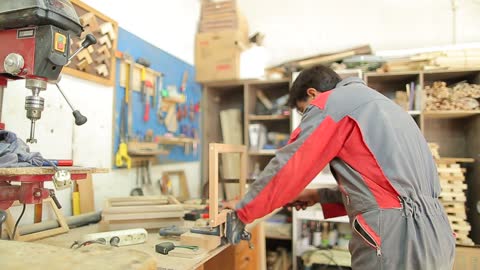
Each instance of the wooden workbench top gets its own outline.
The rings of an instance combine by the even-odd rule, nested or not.
[[[54,174],[55,172],[54,167],[18,167],[16,168],[0,168],[0,176],[9,176],[30,175],[45,175]],[[83,174],[104,173],[108,173],[110,169],[102,168],[76,167],[59,167],[59,168],[67,170],[72,174]]]
[[[167,241],[174,242],[177,246],[178,242],[169,239],[165,239],[159,235],[157,231],[150,231],[147,242],[143,244],[120,247],[117,249],[124,250],[130,250],[141,251],[156,259],[158,269],[187,270],[196,269],[228,247],[228,245],[221,246],[207,253],[200,254],[193,258],[176,257],[168,255],[163,255],[155,252],[155,244]],[[71,231],[69,233],[35,241],[38,243],[60,247],[69,248],[74,241],[79,239],[81,235],[98,232],[99,228],[97,224],[69,230]]]

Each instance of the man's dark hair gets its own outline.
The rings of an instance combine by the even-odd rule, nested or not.
[[[315,88],[318,92],[323,92],[331,90],[336,87],[337,83],[341,81],[340,76],[336,72],[329,68],[321,65],[319,65],[304,70],[300,73],[294,82],[290,90],[288,104],[291,108],[295,108],[297,101],[304,101],[308,99],[307,90],[309,88]]]

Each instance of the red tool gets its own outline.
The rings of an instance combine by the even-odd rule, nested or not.
[[[147,122],[149,121],[150,109],[150,97],[148,93],[152,90],[153,90],[153,85],[151,81],[145,80],[143,83],[143,87],[145,87],[145,106],[144,117],[144,121]]]

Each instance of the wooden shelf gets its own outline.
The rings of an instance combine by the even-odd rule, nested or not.
[[[259,151],[249,151],[248,153],[249,155],[264,156],[274,156],[276,152],[276,150],[263,150]]]
[[[462,163],[474,163],[475,161],[475,159],[473,158],[463,158],[447,157],[443,157],[439,159],[434,160],[438,163],[449,163],[453,162]]]
[[[198,143],[198,140],[192,138],[182,137],[156,137],[156,139],[158,139],[157,143],[160,144],[189,144]]]
[[[283,120],[290,119],[290,115],[249,115],[249,120],[265,121],[274,120]]]
[[[292,237],[290,236],[278,235],[272,234],[268,234],[268,232],[266,232],[265,238],[269,239],[280,240],[292,240]]]
[[[480,110],[474,110],[470,111],[464,110],[458,110],[454,111],[424,111],[423,114],[426,118],[435,119],[447,119],[464,118],[473,116],[478,115],[480,115]]]

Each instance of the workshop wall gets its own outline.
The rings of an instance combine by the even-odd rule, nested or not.
[[[200,85],[194,82],[195,75],[195,71],[193,66],[156,47],[133,34],[120,27],[118,37],[118,50],[124,53],[128,53],[133,59],[144,58],[151,62],[150,68],[163,74],[163,89],[173,86],[177,88],[179,94],[183,78],[185,72],[187,73],[186,88],[184,93],[186,97],[186,103],[180,106],[188,106],[189,112],[193,111],[189,108],[195,104],[199,105],[201,96],[201,89]],[[157,118],[157,108],[150,108],[149,121],[144,121],[145,104],[139,91],[132,91],[132,121],[133,119],[132,131],[138,140],[142,140],[147,130],[153,130],[154,136],[167,134],[166,125],[159,122]],[[114,146],[113,153],[117,152],[120,141],[121,111],[125,96],[125,88],[120,85],[120,59],[117,62],[117,74],[116,79],[114,116],[115,120]],[[200,151],[191,151],[187,155],[184,150],[184,146],[177,146],[175,147],[169,147],[170,153],[168,156],[159,156],[161,163],[169,162],[188,161],[199,161]],[[186,135],[192,137],[193,131],[200,136],[200,114],[196,112],[191,120],[188,116],[178,121],[178,129],[173,135],[177,137]],[[181,129],[185,129],[186,134],[181,134]],[[199,144],[196,149],[201,149]],[[156,88],[157,82],[153,82]],[[150,101],[155,103],[152,98]]]
[[[403,0],[377,0],[363,1],[349,0],[329,1],[307,0],[242,0],[238,2],[248,21],[251,33],[258,31],[266,34],[265,45],[270,55],[269,65],[273,65],[284,61],[363,44],[369,43],[376,51],[447,45],[452,43],[452,2],[458,3],[456,35],[457,43],[480,41],[480,32],[476,29],[480,22],[480,17],[476,16],[480,9],[480,0]],[[122,27],[155,45],[190,63],[193,63],[194,41],[199,16],[200,0],[155,1],[138,0],[127,8],[112,8],[111,1],[83,0],[88,4],[98,9],[119,22]],[[153,8],[145,9],[146,4]]]

